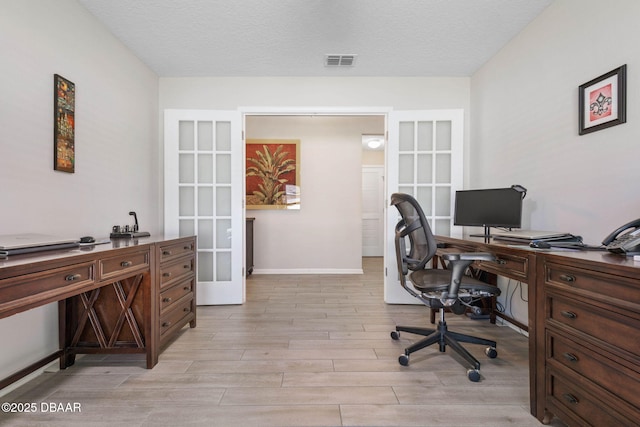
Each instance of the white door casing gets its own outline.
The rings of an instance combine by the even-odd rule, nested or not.
[[[379,257],[384,256],[384,166],[365,166],[362,167],[362,255],[368,257]]]
[[[455,235],[453,224],[454,198],[455,191],[463,188],[463,109],[449,110],[401,111],[390,112],[388,123],[388,141],[386,153],[387,179],[386,203],[387,209],[386,219],[384,300],[388,303],[417,303],[416,299],[409,295],[399,284],[395,250],[394,235],[395,226],[400,218],[395,207],[390,206],[390,196],[395,192],[407,193],[415,197],[424,210],[434,234],[449,236]]]
[[[197,260],[197,305],[239,304],[245,301],[245,277],[243,273],[244,229],[243,187],[244,183],[243,146],[241,135],[241,115],[236,111],[178,110],[165,110],[164,127],[165,190],[164,195],[165,234],[179,236],[198,235]]]

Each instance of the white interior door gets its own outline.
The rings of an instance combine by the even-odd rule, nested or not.
[[[362,255],[370,257],[379,257],[384,256],[384,166],[362,166]]]
[[[462,189],[463,179],[463,110],[430,110],[428,111],[394,111],[389,114],[388,128],[389,132],[386,156],[387,178],[386,204],[387,208],[386,239],[384,298],[387,303],[416,303],[415,298],[411,297],[399,284],[394,241],[395,226],[400,218],[396,209],[389,205],[391,194],[395,192],[407,193],[415,197],[423,208],[434,234],[449,236],[453,235],[453,219],[454,195],[456,190]]]
[[[241,135],[241,114],[236,111],[165,110],[165,172],[165,234],[178,236],[196,235],[198,240],[197,251],[197,305],[242,304],[245,299],[245,277],[243,273],[244,233],[243,184],[244,180],[243,157],[243,145]]]

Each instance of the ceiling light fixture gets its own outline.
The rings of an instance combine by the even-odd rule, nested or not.
[[[377,149],[383,146],[384,144],[384,135],[362,135],[362,140],[363,146],[365,146],[371,149]]]

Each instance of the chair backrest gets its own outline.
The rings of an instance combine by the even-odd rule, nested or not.
[[[400,193],[394,193],[391,197],[391,205],[397,208],[402,218],[396,226],[396,250],[398,258],[399,268],[415,271],[423,269],[427,263],[432,259],[437,250],[437,244],[425,215],[417,200],[408,194]],[[405,237],[409,238],[410,245],[408,254],[405,245]],[[400,257],[402,257],[403,266],[400,265]],[[407,274],[406,270],[403,274]]]

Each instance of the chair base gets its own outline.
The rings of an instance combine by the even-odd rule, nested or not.
[[[485,352],[489,358],[493,358],[497,357],[496,343],[495,341],[449,331],[443,317],[443,313],[441,313],[441,319],[438,324],[436,329],[431,329],[416,327],[397,326],[395,330],[391,335],[393,339],[399,339],[399,334],[396,332],[407,332],[415,334],[427,337],[406,348],[404,354],[400,356],[399,363],[405,366],[409,364],[409,356],[410,354],[426,347],[438,343],[440,352],[445,352],[447,346],[449,346],[465,360],[469,364],[470,368],[468,372],[469,379],[473,381],[479,381],[479,376],[480,362],[463,347],[460,342],[485,345],[489,346]]]

